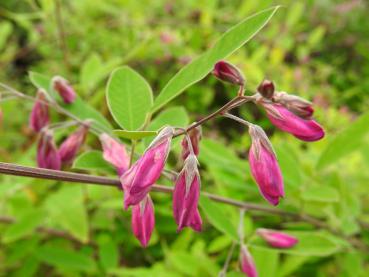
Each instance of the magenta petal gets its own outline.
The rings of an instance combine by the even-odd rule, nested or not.
[[[263,197],[273,205],[278,205],[279,201],[279,198],[284,196],[284,191],[283,180],[281,172],[278,163],[274,154],[267,149],[262,145],[260,145],[259,150],[259,155],[257,156],[257,152],[255,144],[253,142],[251,148],[249,152],[249,160],[251,172],[256,182]]]
[[[283,106],[278,104],[263,104],[266,109],[268,118],[269,118],[273,125],[282,130],[289,133],[302,140],[307,141],[316,141],[322,139],[324,136],[324,131],[322,127],[315,121],[311,119],[304,119],[296,115]]]
[[[100,140],[102,144],[103,152],[103,156],[104,160],[105,160],[114,166],[117,170],[118,175],[120,176],[128,169],[129,165],[129,160],[130,160],[129,156],[126,151],[125,146],[109,136],[108,134],[104,133],[100,136]]]
[[[174,218],[178,226],[177,231],[181,231],[184,227],[189,226],[194,226],[197,230],[200,229],[201,231],[201,224],[199,221],[200,218],[197,209],[200,191],[199,176],[195,175],[192,182],[188,192],[186,194],[186,175],[183,170],[179,176],[175,185],[173,196],[173,210]]]
[[[199,212],[197,208],[196,211],[193,216],[192,220],[189,226],[194,230],[198,232],[201,232],[202,230],[202,221],[200,213]]]
[[[39,167],[42,168],[52,169],[56,170],[60,170],[61,166],[61,161],[59,153],[54,143],[52,133],[48,132],[42,132],[39,141],[37,148],[37,162]]]
[[[54,90],[58,92],[62,99],[63,99],[64,103],[69,104],[75,101],[76,97],[76,93],[73,88],[69,83],[68,81],[63,78],[59,76],[55,76],[52,80]]]
[[[83,144],[87,135],[89,127],[87,126],[81,126],[78,130],[70,135],[61,145],[59,149],[59,154],[63,163],[68,164],[72,163],[78,152],[80,148]]]
[[[44,127],[49,124],[49,108],[47,104],[46,103],[47,100],[45,95],[43,91],[39,90],[37,94],[37,98],[34,104],[29,120],[29,125],[35,132],[39,132]]]
[[[145,199],[138,204],[133,206],[132,211],[132,219],[131,221],[133,233],[140,242],[143,247],[147,246],[151,237],[155,224],[155,220],[153,202],[148,194]]]
[[[270,246],[277,248],[290,248],[297,244],[298,243],[298,239],[291,235],[281,232],[272,230],[264,229],[257,229],[257,234],[263,238]]]
[[[241,269],[245,276],[252,277],[257,277],[258,275],[257,271],[256,270],[256,266],[254,261],[246,246],[242,245],[241,248],[240,259]]]

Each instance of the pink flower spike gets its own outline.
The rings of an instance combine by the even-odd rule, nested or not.
[[[36,101],[35,101],[29,120],[29,126],[36,132],[40,132],[42,128],[49,124],[49,108],[47,104],[44,102],[47,102],[46,94],[44,90],[40,89],[39,89],[37,93]]]
[[[244,85],[245,81],[245,80],[242,74],[238,68],[231,64],[225,61],[220,61],[216,63],[212,72],[215,77],[222,81],[223,81],[238,85]]]
[[[53,76],[52,82],[54,90],[57,91],[62,98],[65,103],[68,104],[72,103],[75,101],[76,97],[76,93],[73,88],[69,83],[68,81],[63,78],[59,76],[55,76],[54,78]]]
[[[256,268],[255,262],[254,262],[253,258],[245,245],[242,245],[241,247],[240,258],[240,263],[242,272],[246,275],[244,276],[253,277],[257,277],[258,275]]]
[[[134,163],[132,167],[123,174],[120,179],[124,193],[124,206],[126,210],[130,205],[135,205],[142,201],[143,199],[150,190],[152,185],[159,179],[164,168],[170,149],[170,144],[175,130],[171,127],[167,127],[163,129],[149,146],[141,157]]]
[[[145,198],[138,204],[133,206],[132,211],[132,220],[131,218],[132,229],[135,236],[140,242],[143,247],[147,247],[153,231],[155,224],[155,220],[153,203],[148,193]]]
[[[273,125],[282,130],[290,133],[296,137],[304,141],[316,141],[322,139],[324,136],[324,131],[322,127],[315,121],[311,119],[304,119],[296,115],[280,104],[269,104],[263,103],[264,108],[266,109],[267,115]]]
[[[201,126],[197,126],[196,128],[191,129],[188,133],[192,146],[194,153],[197,157],[199,154],[199,145],[202,135],[202,131]],[[186,136],[185,136],[182,141],[182,159],[185,160],[188,156],[190,153],[190,149],[188,144],[188,140]]]
[[[252,124],[249,128],[249,132],[252,140],[252,144],[249,153],[249,161],[251,172],[256,182],[263,197],[273,205],[279,205],[279,198],[284,197],[284,188],[282,175],[278,164],[277,159],[270,142],[264,131],[258,126]]]
[[[105,160],[114,166],[117,170],[118,175],[120,176],[128,169],[129,165],[130,158],[126,151],[126,150],[125,146],[105,133],[104,133],[100,135],[100,140],[102,145],[103,151],[103,156],[104,160]]]
[[[61,159],[53,139],[53,135],[51,131],[46,130],[41,133],[38,144],[37,149],[37,162],[39,167],[42,168],[52,169],[56,170],[60,170],[61,166]]]
[[[75,132],[70,135],[61,145],[59,149],[59,154],[63,163],[65,164],[69,164],[73,161],[77,154],[80,148],[84,142],[87,135],[89,129],[88,125],[83,125]]]
[[[181,231],[184,227],[191,226],[195,231],[201,230],[201,218],[198,212],[198,204],[200,192],[200,178],[199,173],[197,167],[197,160],[195,155],[189,155],[185,162],[184,167],[181,172],[180,172],[176,182],[173,194],[173,210],[174,218],[178,226],[177,232]]]
[[[256,233],[261,237],[271,246],[277,248],[290,248],[292,247],[298,243],[298,239],[293,236],[289,235],[285,233],[273,230],[271,230],[260,228],[262,229],[258,229]]]

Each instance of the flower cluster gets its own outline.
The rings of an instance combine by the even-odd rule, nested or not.
[[[90,124],[88,121],[84,122],[81,127],[64,140],[58,149],[54,141],[53,132],[50,123],[50,116],[49,107],[52,103],[46,91],[42,89],[38,89],[35,102],[29,118],[29,126],[34,132],[39,133],[39,140],[37,150],[37,162],[39,167],[49,169],[60,170],[62,166],[71,164],[78,153],[86,138]],[[72,103],[76,97],[76,93],[66,80],[58,76],[53,78],[52,82],[54,90],[58,92],[61,97],[66,104]]]

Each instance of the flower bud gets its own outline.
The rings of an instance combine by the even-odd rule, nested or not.
[[[39,167],[42,168],[52,169],[56,170],[60,170],[61,166],[61,159],[58,151],[54,142],[52,131],[46,130],[41,133],[38,144],[37,149],[37,162]]]
[[[251,148],[249,152],[249,162],[252,175],[258,185],[260,191],[264,198],[272,204],[277,206],[279,202],[279,198],[284,196],[284,188],[282,175],[272,146],[264,131],[258,126],[252,124],[249,128],[249,132],[252,140]]]
[[[281,104],[262,103],[262,104],[266,111],[269,119],[273,125],[282,130],[286,132],[290,133],[296,137],[304,141],[316,141],[322,139],[324,136],[324,131],[322,127],[315,121],[311,119],[304,119],[300,117],[293,113]]]
[[[271,230],[260,228],[262,229],[258,229],[256,233],[262,238],[271,246],[277,248],[290,248],[297,244],[299,240],[295,237],[282,232]]]
[[[142,201],[151,188],[151,187],[160,177],[161,173],[163,170],[169,153],[171,141],[174,134],[174,129],[171,127],[165,127],[158,135],[145,151],[143,155],[134,163],[132,167],[123,174],[120,179],[124,193],[124,206],[126,210],[131,205],[135,205]]]
[[[100,140],[102,145],[103,151],[103,157],[104,159],[115,167],[119,176],[120,176],[127,170],[129,166],[130,158],[126,151],[126,150],[125,146],[114,139],[107,134],[105,133],[104,133],[100,135]]]
[[[256,268],[256,266],[253,258],[245,245],[243,245],[241,246],[240,255],[240,263],[242,272],[248,277],[257,277],[258,275]]]
[[[190,139],[193,151],[196,156],[200,155],[199,154],[199,145],[202,135],[202,133],[201,126],[196,126],[198,127],[191,129],[192,130],[188,131],[188,135]],[[185,160],[188,156],[190,153],[190,148],[188,144],[188,138],[186,137],[184,137],[181,144],[182,144],[182,159]]]
[[[148,193],[143,200],[137,204],[133,206],[132,211],[132,217],[131,219],[132,229],[135,236],[140,242],[143,247],[147,246],[151,237],[155,224],[155,220],[153,203]]]
[[[200,176],[197,167],[197,160],[195,155],[190,154],[185,161],[184,166],[182,170],[179,174],[177,180],[175,184],[173,195],[173,210],[174,218],[178,226],[177,232],[181,231],[184,227],[191,226],[195,231],[201,230],[201,218],[198,212],[198,204],[200,192]]]
[[[84,142],[86,138],[89,128],[88,124],[81,126],[78,130],[70,135],[61,145],[59,149],[59,154],[63,163],[65,164],[69,164],[73,161],[77,154],[80,148]]]
[[[275,88],[274,84],[272,81],[268,80],[263,80],[259,85],[257,89],[257,90],[263,97],[268,99],[272,99],[274,94]]]
[[[223,81],[238,85],[243,86],[245,82],[245,80],[242,74],[238,68],[231,64],[225,61],[220,61],[215,64],[212,74],[217,78],[222,81]]]
[[[37,93],[36,101],[35,101],[29,120],[29,124],[30,128],[34,130],[36,132],[40,132],[40,130],[44,127],[49,124],[49,108],[47,104],[44,102],[47,102],[45,91],[41,89],[39,89]]]
[[[52,82],[54,90],[56,90],[62,98],[65,103],[68,104],[74,102],[75,98],[76,98],[76,94],[73,88],[69,83],[68,81],[63,78],[59,76],[55,76],[54,78],[53,76]]]
[[[311,119],[312,116],[314,112],[314,110],[311,102],[304,99],[295,95],[290,94],[283,92],[277,92],[275,96],[275,102],[282,104],[285,107],[290,111],[296,115],[304,119]]]

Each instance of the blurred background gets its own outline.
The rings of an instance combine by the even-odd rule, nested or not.
[[[264,78],[272,79],[279,90],[295,94],[313,101],[316,106],[316,119],[326,128],[326,138],[318,142],[306,144],[273,128],[261,110],[250,104],[236,110],[236,114],[262,126],[269,134],[278,156],[285,181],[286,197],[279,206],[282,210],[308,214],[324,220],[331,230],[318,230],[308,223],[276,215],[250,211],[245,214],[245,232],[261,276],[368,276],[369,221],[368,189],[369,181],[369,118],[367,110],[369,102],[369,41],[368,2],[359,0],[255,1],[189,0],[183,1],[77,0],[2,0],[0,4],[0,81],[32,96],[36,92],[28,77],[29,71],[62,76],[71,81],[79,95],[113,123],[105,103],[105,84],[112,70],[121,65],[128,64],[146,78],[152,86],[155,96],[178,70],[213,44],[222,33],[248,16],[269,7],[280,4],[284,5],[261,32],[228,59],[242,70],[247,80],[247,89],[253,91]],[[177,235],[171,210],[171,198],[167,195],[153,194],[157,224],[148,249],[142,249],[130,232],[130,213],[122,211],[122,196],[120,191],[110,188],[4,176],[0,176],[0,275],[13,276],[218,276],[232,241],[212,213],[222,213],[228,221],[220,223],[238,226],[238,209],[216,203],[201,212],[205,222],[202,234],[186,230]],[[226,119],[217,119],[205,125],[200,157],[203,190],[240,200],[266,205],[249,174],[247,155],[250,141],[245,127]],[[0,102],[3,117],[0,127],[0,161],[35,166],[35,136],[28,128],[28,118],[33,103],[16,100]],[[165,116],[185,125],[216,109],[237,93],[235,88],[208,76],[169,104],[157,120],[158,127]],[[284,229],[303,234],[300,246],[292,251],[277,251],[259,244],[252,234],[257,227]],[[237,249],[230,265],[230,276],[241,276],[237,264]],[[99,149],[99,142],[91,135],[83,150]],[[170,167],[180,169],[176,156],[180,150],[177,144],[170,158]],[[90,173],[107,174],[96,168]]]

